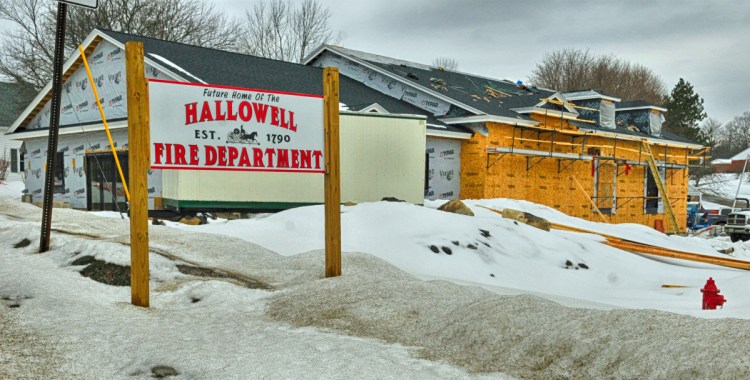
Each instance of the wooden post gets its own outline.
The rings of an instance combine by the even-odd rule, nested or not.
[[[148,88],[144,72],[144,55],[142,43],[130,41],[125,44],[128,114],[128,149],[129,179],[131,192],[130,209],[131,257],[131,303],[136,306],[149,307],[149,258],[148,229],[148,197],[147,193],[148,183],[147,173],[150,165]]]
[[[339,122],[339,72],[337,68],[328,67],[323,69],[324,106],[325,160],[326,170],[324,176],[325,222],[325,259],[326,277],[341,276],[341,236],[339,151],[340,153]]]

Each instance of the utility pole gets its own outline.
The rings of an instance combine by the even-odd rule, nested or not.
[[[57,23],[53,64],[53,71],[52,94],[46,168],[43,199],[42,227],[41,231],[39,252],[41,253],[49,251],[50,239],[54,187],[59,128],[59,122],[61,95],[62,79],[62,70],[64,49],[66,18],[67,4],[63,2],[58,2]]]

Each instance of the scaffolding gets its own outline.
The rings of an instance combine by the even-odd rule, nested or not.
[[[658,177],[658,169],[662,168],[665,173],[663,182],[682,170],[685,179],[688,174],[688,168],[701,166],[708,162],[707,148],[694,149],[689,147],[657,142],[650,142],[641,138],[626,138],[610,133],[598,133],[540,127],[522,126],[514,125],[512,135],[502,137],[508,142],[499,146],[489,146],[485,148],[486,155],[486,170],[507,156],[524,156],[526,163],[525,167],[528,172],[545,160],[555,160],[557,164],[557,173],[561,174],[577,162],[592,162],[592,171],[596,176],[601,165],[613,165],[613,175],[604,176],[612,182],[602,192],[598,187],[600,178],[595,178],[594,190],[595,194],[589,198],[595,211],[600,214],[603,208],[611,214],[616,214],[617,210],[635,199],[644,201],[662,198],[666,191],[662,184],[659,196],[617,196],[617,179],[632,167],[649,167],[649,159],[653,158]],[[613,144],[589,144],[589,138],[609,138]],[[685,155],[673,154],[670,149],[685,149]],[[637,144],[638,150],[623,146],[623,142]],[[638,159],[626,158],[617,152],[627,152]],[[535,145],[537,149],[529,149],[529,145]],[[671,211],[671,204],[663,206]],[[695,161],[700,161],[699,165],[690,164]],[[653,152],[649,145],[654,145]],[[569,141],[559,141],[564,138]]]

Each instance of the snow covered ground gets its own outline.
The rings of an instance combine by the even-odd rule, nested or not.
[[[750,173],[745,173],[744,177],[740,178],[740,174],[734,173],[717,173],[705,177],[701,179],[697,187],[702,193],[717,196],[728,199],[734,199],[737,193],[739,198],[750,198]],[[739,204],[738,207],[744,207],[744,204]],[[737,192],[739,186],[739,195]]]
[[[115,214],[55,209],[51,251],[38,255],[41,209],[20,202],[20,189],[0,184],[0,337],[0,378],[148,378],[156,365],[173,367],[181,378],[431,378],[672,377],[750,377],[750,364],[745,358],[750,342],[749,273],[739,270],[635,255],[602,244],[598,235],[558,231],[547,232],[500,217],[482,206],[523,210],[554,222],[675,249],[720,256],[714,248],[735,247],[734,258],[750,260],[750,243],[729,243],[726,238],[669,237],[641,225],[610,225],[580,220],[534,203],[502,199],[466,202],[477,216],[469,217],[435,210],[441,202],[430,202],[424,207],[400,203],[378,202],[342,207],[343,276],[332,279],[323,278],[323,206],[305,207],[243,220],[216,220],[200,227],[171,223],[150,228],[151,309],[130,306],[130,288],[101,284],[78,274],[85,266],[72,263],[85,256],[120,265],[129,265],[128,222]],[[700,311],[701,289],[710,275],[729,301],[722,310]],[[207,277],[183,273],[184,266],[216,270],[223,275]],[[664,284],[685,286],[680,288],[662,288]]]

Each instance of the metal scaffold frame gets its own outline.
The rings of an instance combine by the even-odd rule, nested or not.
[[[616,169],[612,186],[615,190],[619,175],[623,175],[626,169],[620,171],[620,167],[627,166],[650,167],[649,158],[653,159],[657,167],[665,170],[665,181],[671,178],[676,172],[682,171],[686,177],[689,167],[698,167],[702,165],[690,165],[691,160],[700,160],[703,166],[709,157],[705,155],[709,149],[703,148],[696,152],[687,153],[690,149],[686,149],[685,155],[670,155],[668,144],[652,144],[656,147],[663,147],[663,154],[654,153],[651,149],[644,153],[644,144],[649,144],[645,140],[635,141],[608,136],[602,136],[613,140],[613,145],[596,145],[588,144],[588,137],[600,137],[589,132],[522,126],[514,125],[512,136],[505,136],[511,142],[505,146],[486,147],[486,166],[488,170],[505,156],[512,155],[525,156],[527,172],[548,158],[557,160],[557,171],[559,175],[575,163],[581,161],[613,161]],[[658,197],[636,196],[617,197],[615,191],[611,196],[591,196],[594,207],[602,201],[612,200],[612,213],[624,206],[634,199],[644,200]],[[540,150],[520,148],[516,145],[524,142],[534,144],[539,148],[543,143],[549,146],[549,150]],[[627,151],[638,154],[638,160],[630,160],[616,156],[618,150]],[[629,149],[618,145],[618,141],[627,141],[639,144],[639,149]],[[576,153],[569,153],[559,152],[554,148],[563,146],[571,150],[575,147]],[[685,164],[669,162],[669,158],[678,158],[684,160]],[[570,142],[561,141],[557,138],[560,134],[570,138]],[[524,132],[537,135],[535,139],[530,136],[524,136]],[[604,155],[600,153],[609,149],[611,155]],[[548,140],[542,137],[549,133]],[[617,202],[618,198],[625,202]],[[671,204],[665,207],[671,209]]]

